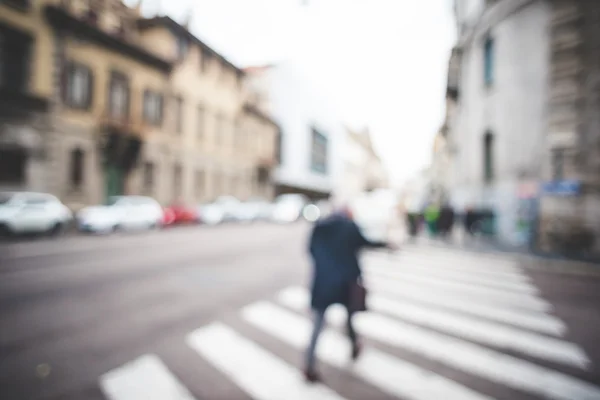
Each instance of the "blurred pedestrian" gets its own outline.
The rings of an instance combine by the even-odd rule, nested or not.
[[[442,237],[446,238],[451,235],[454,223],[455,217],[455,213],[452,207],[448,203],[444,203],[440,211],[440,214],[438,220],[439,232]]]
[[[424,212],[424,218],[428,228],[430,236],[436,236],[438,232],[438,221],[440,213],[440,208],[434,203],[430,203],[427,207]]]
[[[351,357],[354,361],[359,355],[361,346],[352,322],[353,314],[362,309],[356,309],[356,295],[360,296],[361,272],[358,259],[358,253],[364,247],[379,248],[385,247],[395,248],[387,242],[376,242],[368,240],[363,236],[353,218],[351,210],[346,206],[326,218],[317,222],[312,231],[309,248],[313,261],[313,272],[311,290],[311,306],[314,316],[314,326],[309,346],[306,353],[305,377],[307,381],[312,382],[320,381],[320,377],[315,367],[315,354],[318,338],[324,326],[326,310],[332,304],[343,304],[347,310],[347,332],[352,346]]]

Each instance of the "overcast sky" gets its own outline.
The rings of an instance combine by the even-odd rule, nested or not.
[[[298,64],[310,80],[337,108],[344,123],[356,126],[369,125],[375,145],[389,169],[395,183],[399,183],[426,165],[430,161],[432,140],[443,119],[447,60],[455,37],[450,0],[144,0],[144,13],[153,14],[159,9],[181,23],[192,14],[191,30],[202,40],[236,64],[243,66],[276,62],[280,60],[291,60]]]

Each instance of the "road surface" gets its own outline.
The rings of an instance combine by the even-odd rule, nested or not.
[[[372,252],[363,256],[370,311],[359,316],[356,325],[365,342],[365,350],[355,365],[348,362],[349,348],[342,331],[343,311],[333,307],[328,313],[330,325],[317,349],[324,383],[316,386],[306,385],[300,377],[304,349],[310,328],[306,287],[310,265],[305,253],[308,225],[299,224],[288,226],[259,224],[180,228],[158,232],[97,237],[72,237],[56,240],[1,244],[0,249],[0,399],[22,400],[107,399],[111,400],[294,399],[537,399],[600,399],[600,344],[600,275],[591,266],[573,272],[566,266],[545,271],[542,265],[522,264],[506,255],[484,255],[430,245],[407,245],[400,253]]]

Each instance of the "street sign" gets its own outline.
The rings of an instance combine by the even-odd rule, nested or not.
[[[543,186],[543,190],[545,194],[548,194],[560,196],[575,196],[579,194],[581,189],[581,182],[576,180],[564,180],[560,181],[547,182]]]

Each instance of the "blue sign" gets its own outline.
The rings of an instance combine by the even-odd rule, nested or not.
[[[548,182],[543,185],[543,190],[545,194],[549,194],[563,196],[574,196],[579,194],[581,189],[581,182],[576,180],[564,180],[558,181]]]

